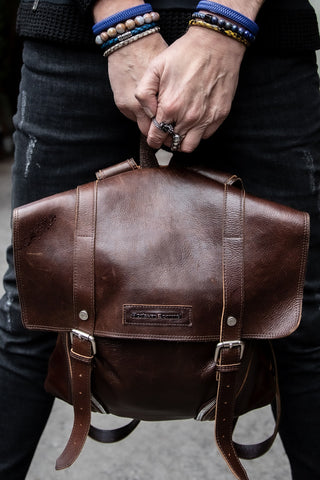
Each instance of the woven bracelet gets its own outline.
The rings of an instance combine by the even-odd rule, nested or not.
[[[125,32],[115,38],[111,39],[107,41],[101,45],[101,48],[104,49],[108,48],[132,37],[144,32],[157,26],[158,25],[154,22],[150,24],[146,24],[133,30]]]
[[[107,57],[117,50],[130,44],[134,42],[151,34],[156,33],[160,31],[160,27],[158,26],[151,29],[145,31],[139,34],[133,36],[111,47],[104,52],[103,57]]]
[[[196,10],[206,10],[214,14],[218,14],[229,20],[231,20],[235,22],[244,28],[248,30],[254,35],[258,34],[259,29],[258,25],[253,21],[247,17],[236,11],[230,8],[215,2],[202,0],[197,4]]]
[[[116,13],[95,24],[92,28],[93,33],[96,35],[109,28],[119,23],[127,20],[137,16],[152,12],[152,8],[151,4],[147,3],[146,4],[142,4]]]
[[[216,25],[199,20],[195,19],[191,19],[189,22],[189,26],[197,26],[206,28],[223,34],[238,41],[247,47],[251,45],[249,41],[242,36],[230,30],[227,30]]]

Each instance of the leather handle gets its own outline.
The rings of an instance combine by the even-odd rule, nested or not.
[[[127,424],[117,429],[109,430],[100,429],[91,425],[89,431],[89,437],[99,442],[104,443],[114,443],[122,440],[128,436],[138,425],[140,421],[134,419]]]
[[[159,169],[159,165],[155,155],[155,151],[147,144],[146,136],[145,138],[142,134],[140,137],[140,166],[143,168],[151,168],[158,167]]]

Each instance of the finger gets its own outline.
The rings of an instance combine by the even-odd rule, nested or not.
[[[183,137],[183,138],[179,146],[178,150],[185,153],[189,153],[193,152],[200,142],[203,137],[204,129],[199,127],[200,128],[193,128],[189,130],[184,134],[183,134],[179,128],[178,124],[174,131]],[[173,142],[170,146],[171,149],[173,145]]]
[[[151,119],[146,115],[142,109],[141,109],[138,115],[137,114],[137,119],[136,119],[139,129],[144,136],[147,137],[151,122]]]
[[[147,70],[140,81],[135,93],[135,97],[143,109],[146,115],[151,119],[156,115],[158,104],[159,81],[160,77],[156,73],[155,68],[151,68]]]
[[[220,120],[213,122],[211,123],[213,124],[208,125],[206,129],[204,130],[202,138],[205,139],[207,139],[211,137],[218,129],[222,124],[224,121],[224,119],[220,119]]]
[[[147,141],[150,147],[157,149],[161,148],[162,145],[167,144],[171,144],[171,133],[169,133],[173,131],[173,126],[171,122],[161,120],[160,122],[155,118],[151,121],[147,137]],[[168,127],[166,130],[166,126]]]

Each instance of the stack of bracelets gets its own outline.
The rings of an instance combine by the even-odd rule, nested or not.
[[[142,4],[117,13],[99,22],[93,26],[93,33],[96,35],[95,40],[96,44],[101,46],[104,51],[104,56],[108,56],[115,51],[148,35],[158,32],[160,28],[157,24],[160,18],[158,12],[153,12],[150,4]]]
[[[248,47],[254,42],[259,29],[257,24],[253,21],[240,13],[230,8],[212,1],[200,1],[197,6],[196,11],[189,22],[189,26],[198,26],[210,29],[234,39]],[[211,13],[203,13],[198,11],[200,10],[204,10]]]
[[[104,51],[104,56],[108,56],[117,50],[148,35],[158,32],[160,28],[157,24],[160,18],[159,14],[153,11],[151,4],[145,3],[119,12],[97,23],[93,27],[93,32],[96,36],[95,41]],[[250,46],[254,41],[259,29],[257,24],[249,18],[230,8],[212,1],[200,1],[197,6],[196,11],[189,22],[189,26],[197,26],[207,28],[232,38],[246,46]]]

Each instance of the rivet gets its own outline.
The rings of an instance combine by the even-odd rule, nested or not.
[[[235,326],[237,323],[237,319],[235,317],[231,316],[230,315],[227,319],[227,325],[231,327]]]
[[[79,313],[79,318],[84,321],[88,320],[89,316],[87,311],[85,310],[81,310]]]

